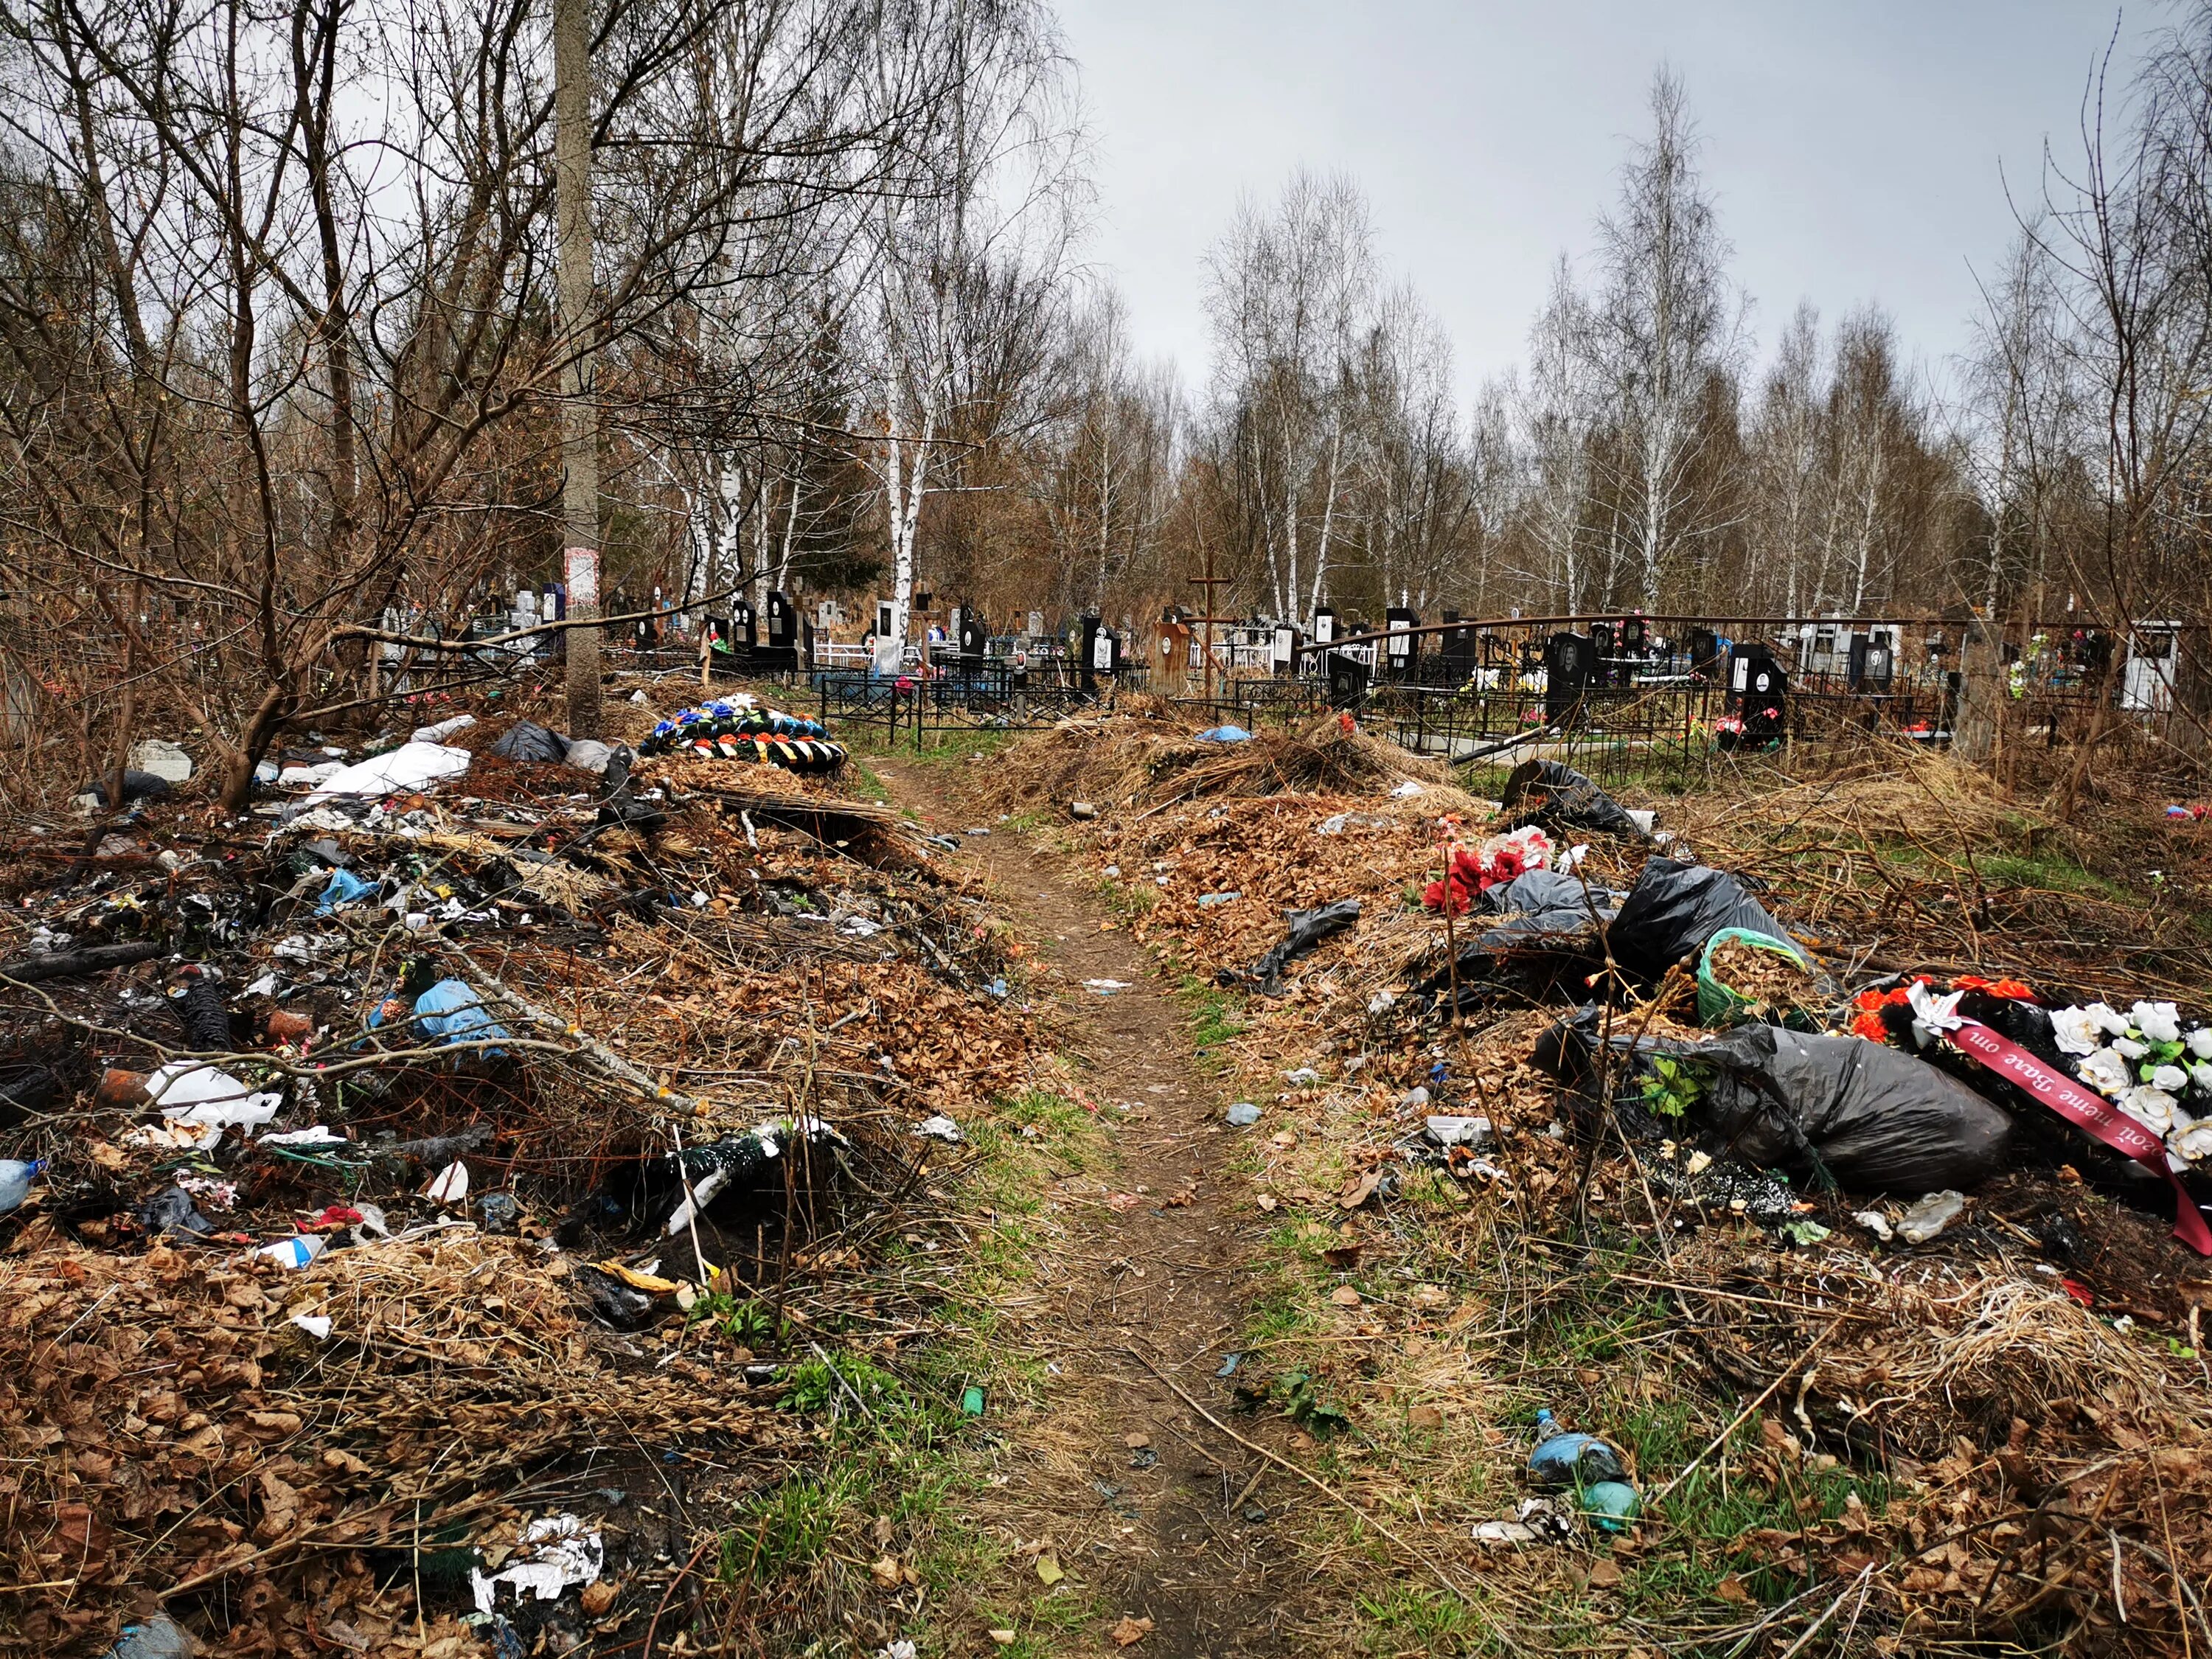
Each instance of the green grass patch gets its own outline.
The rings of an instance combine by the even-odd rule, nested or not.
[[[943,1651],[951,1632],[932,1631],[931,1620],[957,1617],[969,1635],[978,1613],[971,1599],[993,1583],[1026,1586],[1008,1542],[969,1522],[990,1468],[983,1447],[1005,1414],[1038,1397],[1046,1382],[1042,1360],[1008,1340],[996,1302],[1035,1279],[1048,1246],[1042,1214],[1052,1176],[1106,1161],[1108,1132],[1073,1100],[1042,1088],[1002,1100],[967,1123],[969,1160],[949,1184],[951,1211],[989,1218],[957,1260],[901,1243],[886,1249],[887,1264],[955,1265],[929,1339],[896,1352],[806,1344],[784,1372],[783,1407],[811,1421],[824,1443],[817,1468],[748,1498],[722,1532],[719,1580],[759,1619],[763,1607],[787,1610],[791,1651],[850,1616],[872,1618],[882,1600],[860,1564],[890,1553],[921,1577],[928,1612],[890,1632]],[[991,1626],[1023,1632],[1009,1652],[1040,1659],[1054,1651],[1054,1633],[1092,1620],[1099,1610],[1066,1583],[1033,1605],[985,1607]],[[744,1322],[752,1304],[707,1297],[693,1310],[694,1320]],[[969,1389],[982,1390],[981,1419],[962,1409]],[[890,1521],[890,1542],[877,1541],[878,1517]],[[882,1640],[873,1637],[853,1651],[874,1651]],[[702,1627],[712,1628],[719,1608],[702,1613]]]
[[[1238,1000],[1231,994],[1188,974],[1177,982],[1176,994],[1188,1010],[1192,1022],[1192,1038],[1201,1055],[1241,1035],[1245,1027],[1236,1017]]]

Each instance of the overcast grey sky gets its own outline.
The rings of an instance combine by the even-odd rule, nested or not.
[[[1869,299],[1894,315],[1906,355],[1936,370],[1963,347],[1977,297],[1972,270],[1990,270],[2014,229],[2004,181],[2024,200],[2037,192],[2045,136],[2063,160],[2079,154],[2083,88],[2117,22],[2122,32],[2115,72],[2171,14],[2154,3],[2118,9],[2091,0],[1060,0],[1095,137],[1099,204],[1088,258],[1125,293],[1139,352],[1178,359],[1188,384],[1202,388],[1208,363],[1200,259],[1244,191],[1271,198],[1297,165],[1351,173],[1370,193],[1382,268],[1410,276],[1453,336],[1462,388],[1516,364],[1557,252],[1585,252],[1629,140],[1643,132],[1649,80],[1662,60],[1680,72],[1705,142],[1704,160],[1763,355],[1800,297],[1812,298],[1827,322]]]

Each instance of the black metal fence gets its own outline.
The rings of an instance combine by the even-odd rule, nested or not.
[[[1120,693],[1142,692],[1150,678],[1144,669],[1125,669],[1113,675],[1084,675],[1061,665],[1019,672],[1002,659],[954,663],[940,671],[887,678],[866,670],[817,669],[811,677],[818,716],[836,732],[853,734],[878,727],[886,744],[908,739],[919,742],[927,733],[980,729],[1031,730],[1047,727],[1079,710],[1097,706]]]

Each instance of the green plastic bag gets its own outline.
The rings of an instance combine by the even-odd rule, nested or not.
[[[1700,951],[1696,975],[1698,1016],[1702,1025],[1717,1030],[1740,1024],[1749,1016],[1753,1000],[1737,994],[1714,976],[1711,957],[1720,945],[1733,941],[1784,957],[1808,972],[1814,965],[1802,949],[1790,940],[1751,929],[1730,927],[1715,933]],[[1784,1023],[1796,1029],[1809,1030],[1817,1028],[1810,1017],[1800,1012],[1790,1014]]]

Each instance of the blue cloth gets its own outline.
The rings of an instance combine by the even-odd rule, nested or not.
[[[1224,725],[1199,732],[1196,738],[1198,741],[1222,743],[1240,743],[1252,740],[1253,734],[1243,728],[1233,725]]]

